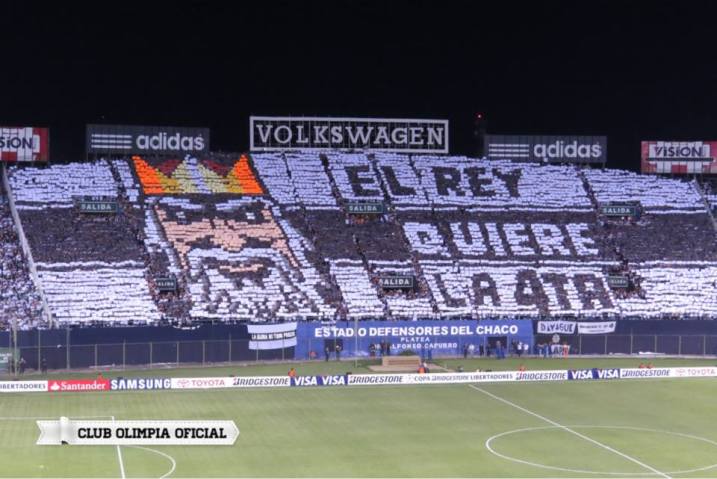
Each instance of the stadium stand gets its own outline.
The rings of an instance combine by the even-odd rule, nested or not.
[[[0,329],[6,329],[16,324],[18,328],[28,329],[43,325],[41,300],[30,277],[29,271],[20,247],[17,232],[10,211],[7,197],[0,187]]]
[[[651,318],[666,317],[713,317],[717,312],[717,240],[706,197],[695,183],[625,172],[482,159],[377,153],[303,152],[154,159],[135,157],[45,167],[13,167],[10,176],[11,189],[55,320],[61,323],[109,322],[114,323],[249,319],[254,321],[374,318],[418,319],[460,317],[488,318],[597,317]],[[76,210],[74,196],[93,195],[116,199],[121,208],[117,215],[86,215]],[[600,204],[639,201],[643,214],[638,218],[602,217]],[[362,200],[383,201],[385,212],[379,215],[349,215],[345,204]],[[395,273],[415,277],[415,287],[404,290],[382,289],[379,277]],[[178,291],[160,292],[154,283],[159,276],[176,276]],[[613,290],[607,280],[612,273],[629,277],[629,288]]]

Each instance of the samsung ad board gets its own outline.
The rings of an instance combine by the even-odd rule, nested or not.
[[[273,117],[251,116],[250,121],[250,150],[255,151],[313,150],[355,150],[418,153],[434,153],[447,154],[449,150],[448,143],[448,120],[422,119],[345,118],[289,117]]]
[[[159,126],[113,125],[89,124],[86,128],[86,150],[88,154],[152,155],[195,154],[209,153],[210,149],[210,130],[206,128]]]
[[[641,146],[641,169],[642,173],[683,175],[681,174],[717,174],[717,161],[715,157],[717,153],[717,141],[642,141]]]
[[[579,163],[602,164],[607,162],[607,136],[542,136],[520,135],[500,135],[488,134],[485,141],[488,158],[518,160],[546,163]]]
[[[0,127],[0,161],[5,162],[47,162],[49,159],[49,128],[21,127]]]
[[[451,356],[462,355],[464,346],[473,344],[476,355],[480,345],[492,344],[494,340],[519,341],[529,344],[532,351],[533,337],[532,321],[527,320],[426,320],[424,321],[361,321],[358,325],[358,335],[355,335],[354,322],[340,322],[333,324],[326,324],[311,322],[298,323],[297,336],[296,359],[306,359],[314,357],[322,357],[326,346],[334,351],[334,344],[340,344],[342,353],[353,357],[358,336],[358,356],[369,356],[371,348],[380,356],[381,342],[390,344],[390,355],[396,355],[409,349],[422,356]]]

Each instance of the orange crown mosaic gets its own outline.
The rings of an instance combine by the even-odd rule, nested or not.
[[[138,156],[132,157],[135,170],[145,195],[200,194],[214,194],[225,193],[245,195],[263,195],[264,191],[251,166],[247,155],[242,155],[239,159],[229,164],[209,159],[200,160],[193,158],[164,160],[158,163],[151,164],[146,160]]]

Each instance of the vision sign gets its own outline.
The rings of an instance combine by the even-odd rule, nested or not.
[[[641,146],[641,173],[686,174],[712,174],[717,173],[717,159],[715,158],[717,150],[717,141],[642,141]]]
[[[290,150],[364,150],[415,153],[448,153],[448,120],[357,118],[278,117],[267,117],[251,116],[250,121],[250,150],[255,151]]]
[[[49,159],[49,129],[45,128],[21,127],[0,127],[0,161],[5,162],[47,162]]]

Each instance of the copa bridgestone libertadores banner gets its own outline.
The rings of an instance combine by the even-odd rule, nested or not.
[[[45,162],[49,161],[49,128],[21,127],[0,127],[0,161],[5,162]]]

